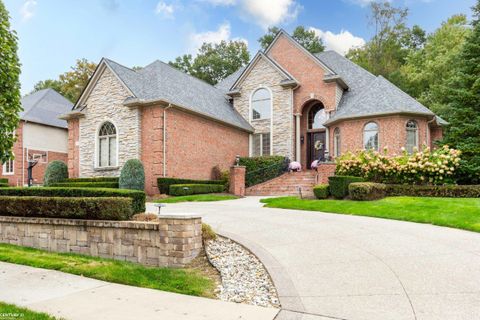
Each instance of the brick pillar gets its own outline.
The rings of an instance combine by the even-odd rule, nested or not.
[[[328,184],[328,178],[335,175],[336,165],[336,164],[332,162],[327,162],[329,163],[320,163],[317,168],[318,177],[317,182],[320,184]]]
[[[234,195],[239,196],[245,196],[245,181],[246,167],[244,166],[232,166],[230,169],[230,181],[229,192]]]

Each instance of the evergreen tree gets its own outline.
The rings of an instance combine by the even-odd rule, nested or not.
[[[460,172],[459,183],[480,183],[480,23],[478,23],[478,12],[474,12],[477,18],[473,23],[473,31],[467,39],[461,52],[458,59],[462,62],[451,80],[445,88],[445,94],[450,98],[444,116],[450,124],[442,142],[462,151],[462,164]],[[474,8],[480,8],[480,0],[478,0],[478,5]]]
[[[17,53],[18,46],[16,33],[10,28],[9,15],[2,1],[0,0],[0,164],[12,158],[12,150],[15,139],[13,132],[17,127],[19,120],[19,113],[22,109],[20,99],[20,85],[19,81],[20,65]]]

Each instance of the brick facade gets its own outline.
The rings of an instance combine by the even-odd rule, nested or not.
[[[13,151],[15,157],[14,162],[14,170],[13,174],[3,175],[3,166],[0,167],[0,178],[7,178],[10,186],[22,186],[28,184],[28,174],[27,170],[28,166],[28,159],[34,154],[40,154],[45,155],[32,170],[33,185],[42,185],[45,171],[48,165],[51,161],[58,160],[67,163],[68,154],[63,152],[59,152],[47,150],[38,150],[31,148],[23,148],[24,142],[24,132],[25,122],[21,120],[18,127],[15,131],[17,138],[14,144]]]

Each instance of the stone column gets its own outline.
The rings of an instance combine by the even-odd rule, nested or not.
[[[296,122],[295,127],[295,150],[296,152],[295,161],[301,163],[301,146],[300,135],[301,137],[300,119],[301,115],[299,114],[295,114],[295,118]]]
[[[243,197],[244,195],[245,197],[245,181],[246,167],[244,166],[232,166],[230,169],[230,179],[229,192],[234,195]]]

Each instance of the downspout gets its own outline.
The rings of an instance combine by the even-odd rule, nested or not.
[[[163,115],[163,177],[166,177],[167,168],[166,165],[166,157],[167,139],[166,125],[167,123],[167,112],[166,114],[167,109],[171,108],[172,107],[170,103],[169,103],[167,107],[164,108]]]
[[[432,119],[433,120],[427,121],[427,129],[426,127],[427,139],[428,147],[431,149],[433,149],[433,146],[431,141],[430,128],[430,124],[434,122],[436,118],[435,119],[435,115]]]
[[[19,186],[23,187],[25,184],[25,156],[24,139],[24,129],[27,122],[27,120],[24,120],[24,122],[22,126],[22,178],[21,185]],[[18,187],[18,183],[17,181],[17,185]]]

